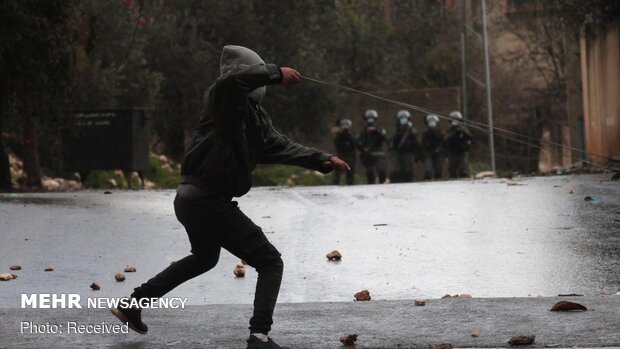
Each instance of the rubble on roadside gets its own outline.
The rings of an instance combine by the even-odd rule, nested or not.
[[[475,174],[474,179],[478,180],[488,178],[496,178],[497,176],[495,172],[493,171],[482,171]]]
[[[513,345],[529,345],[533,343],[534,343],[536,335],[515,335],[517,336],[512,336],[510,340],[509,339],[508,344]]]
[[[354,297],[355,299],[355,301],[369,301],[372,299],[368,290],[362,290],[362,291],[355,293]]]
[[[553,305],[550,311],[587,311],[586,307],[578,303],[566,301],[560,301]]]
[[[428,349],[453,349],[453,345],[450,343],[441,343],[439,344],[432,344],[428,346]]]
[[[14,279],[17,278],[17,275],[9,273],[0,273],[0,281],[9,281]]]
[[[341,253],[337,250],[333,250],[326,255],[326,258],[331,261],[340,261],[342,257]]]
[[[241,263],[240,263],[236,265],[236,266],[233,270],[234,275],[239,278],[244,277],[245,275],[245,268],[243,264]]]
[[[356,334],[346,334],[340,337],[340,342],[344,344],[342,345],[349,346],[353,346],[357,340],[358,339],[358,335]]]
[[[442,299],[451,298],[468,299],[474,298],[469,294],[454,294],[456,295],[445,294],[445,295],[440,298]]]

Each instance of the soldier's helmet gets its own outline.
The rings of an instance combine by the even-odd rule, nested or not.
[[[426,116],[426,123],[430,128],[434,128],[438,125],[439,121],[439,117],[437,115],[433,114],[430,114]]]
[[[366,121],[367,125],[375,125],[379,116],[376,110],[372,109],[368,109],[364,114],[364,118]]]
[[[400,110],[399,112],[398,110],[396,117],[398,118],[396,119],[407,118],[407,119],[411,118],[411,115],[409,111],[405,110]]]
[[[451,119],[455,120],[460,121],[463,119],[462,114],[458,111],[452,111],[449,115]]]
[[[396,121],[397,125],[402,125],[404,126],[410,124],[411,115],[409,111],[405,110],[401,110],[397,112],[396,117]]]
[[[376,110],[372,109],[368,109],[370,110],[366,110],[364,114],[364,118],[367,119],[372,118],[377,119],[379,116]]]
[[[339,124],[340,127],[344,129],[350,129],[352,126],[352,121],[348,119],[344,118],[342,119],[340,119]]]
[[[458,123],[461,123],[463,119],[462,114],[458,111],[452,111],[449,115],[451,119],[451,124],[452,126],[456,126],[460,124]]]

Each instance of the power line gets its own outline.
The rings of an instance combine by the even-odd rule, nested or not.
[[[539,149],[543,149],[541,145],[536,144],[531,142],[539,142],[542,144],[550,145],[578,152],[592,157],[596,157],[607,160],[611,160],[608,157],[561,144],[549,141],[542,140],[506,129],[495,126],[491,126],[483,123],[470,120],[465,121],[457,121],[458,123],[483,132],[490,132],[489,129],[504,133],[497,133],[497,135],[506,139],[519,143],[531,146]],[[440,118],[450,121],[454,121],[450,117],[434,111],[392,99],[380,96],[339,84],[305,76],[302,76],[302,79],[320,84],[345,90],[356,93],[414,110],[427,114],[432,114],[436,115]],[[599,168],[615,172],[620,172],[620,171],[582,158],[583,162]],[[526,138],[526,140],[516,138],[518,137]]]

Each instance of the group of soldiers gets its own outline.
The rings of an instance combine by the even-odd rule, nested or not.
[[[424,180],[443,179],[443,164],[446,157],[449,163],[449,178],[469,177],[467,153],[471,146],[473,136],[464,124],[461,113],[457,111],[450,112],[450,125],[445,133],[439,128],[439,116],[432,114],[428,115],[424,118],[426,129],[421,135],[413,126],[410,112],[406,110],[397,111],[394,133],[390,137],[386,130],[377,124],[379,116],[376,110],[370,109],[363,114],[364,126],[360,133],[355,137],[351,132],[352,120],[344,118],[337,121],[338,128],[334,140],[337,155],[351,166],[351,171],[345,172],[335,171],[333,175],[333,184],[339,184],[341,176],[346,175],[346,184],[353,184],[356,161],[358,157],[365,169],[368,184],[383,183],[387,182],[387,163],[391,162],[389,179],[391,183],[408,182],[414,181],[414,162],[424,163],[425,169]]]

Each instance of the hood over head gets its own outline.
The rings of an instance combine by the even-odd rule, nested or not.
[[[239,65],[247,65],[266,64],[257,53],[252,50],[242,46],[230,45],[223,46],[220,62],[220,74],[223,75],[229,72]],[[267,88],[263,86],[249,93],[248,96],[258,102],[260,102],[264,96]]]

